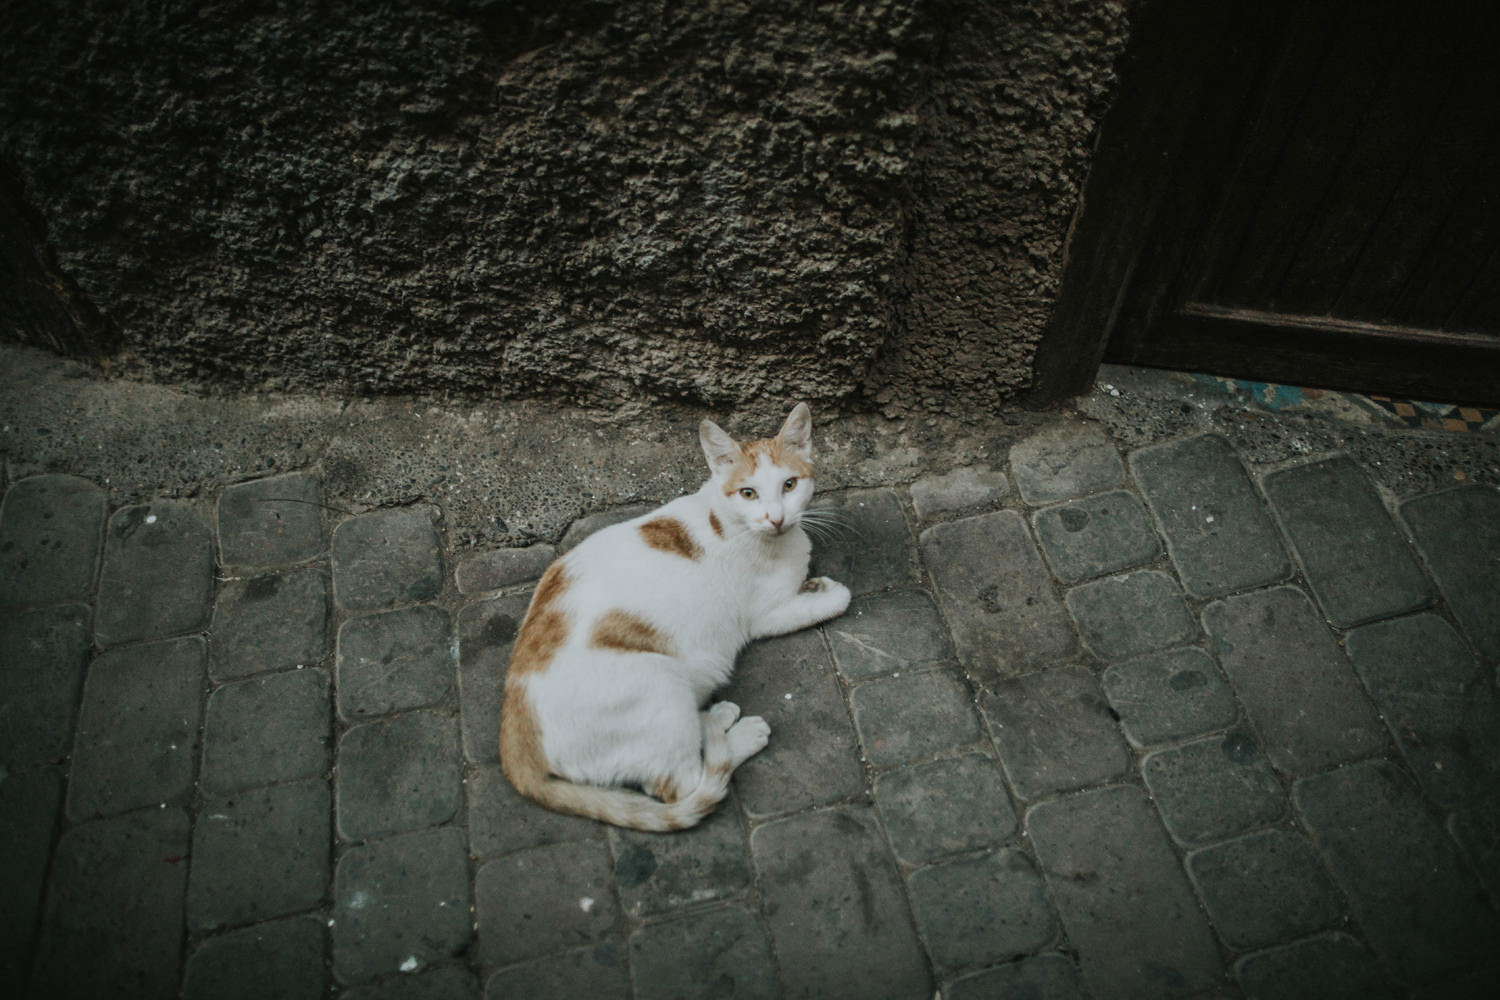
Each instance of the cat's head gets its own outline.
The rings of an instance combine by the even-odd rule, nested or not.
[[[775,438],[737,443],[715,423],[705,419],[700,425],[700,442],[708,462],[712,481],[726,499],[718,508],[743,529],[773,537],[798,524],[811,499],[814,487],[811,459],[811,415],[806,403],[796,404]]]

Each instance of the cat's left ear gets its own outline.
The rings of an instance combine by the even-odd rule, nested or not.
[[[777,436],[783,447],[805,461],[811,461],[811,419],[810,410],[806,403],[799,403],[792,410]]]
[[[728,434],[711,420],[705,419],[700,423],[699,433],[700,443],[712,474],[716,476],[732,467],[743,455],[740,445]]]

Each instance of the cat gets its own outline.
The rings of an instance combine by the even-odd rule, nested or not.
[[[775,438],[739,443],[709,419],[701,422],[698,434],[711,476],[700,489],[650,513],[598,531],[554,562],[540,579],[515,642],[505,682],[499,746],[504,773],[519,793],[547,808],[640,830],[665,831],[694,827],[725,797],[732,771],[767,745],[771,728],[760,716],[741,717],[739,707],[723,700],[701,711],[710,694],[728,682],[737,654],[750,640],[796,631],[843,614],[851,598],[848,587],[826,578],[807,579],[811,544],[803,526],[814,490],[810,408],[798,402]]]

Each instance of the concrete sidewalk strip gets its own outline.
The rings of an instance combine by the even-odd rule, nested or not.
[[[1013,446],[1010,450],[1010,460],[1020,493],[1027,503],[1037,505],[1105,491],[1119,486],[1123,479],[1123,467],[1116,448],[1097,428],[1080,423],[1060,422]]]
[[[44,475],[25,479],[10,486],[0,504],[0,607],[37,607],[89,599],[94,586],[102,549],[108,496],[90,481],[66,475]]]
[[[1496,613],[1496,594],[1500,594],[1500,491],[1492,487],[1469,486],[1411,500],[1400,510],[1449,607],[1476,649],[1488,659],[1500,659],[1500,614]]]

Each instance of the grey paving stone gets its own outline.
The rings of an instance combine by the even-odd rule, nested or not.
[[[470,604],[460,610],[456,624],[459,654],[458,681],[459,685],[463,747],[466,760],[477,763],[499,762],[498,735],[506,666],[516,637],[530,601],[530,594],[523,594]]]
[[[966,513],[996,506],[1009,490],[1009,482],[1004,473],[986,466],[972,466],[956,469],[944,474],[924,477],[913,482],[910,487],[911,499],[918,519],[924,521],[947,514]]]
[[[1348,661],[1306,596],[1297,588],[1281,587],[1219,601],[1205,608],[1203,619],[1214,649],[1260,739],[1261,748],[1279,771],[1299,776],[1377,753],[1386,745],[1386,736]]]
[[[890,489],[848,491],[821,496],[817,505],[839,524],[827,537],[814,540],[809,576],[826,576],[843,583],[856,595],[909,586],[917,582],[913,540],[898,495]]]
[[[189,956],[184,973],[183,1000],[254,1000],[270,996],[283,1000],[317,1000],[326,995],[324,927],[317,917],[301,916],[245,928],[205,941]]]
[[[325,781],[311,780],[250,790],[207,800],[198,813],[193,840],[193,858],[187,896],[188,926],[200,930],[244,925],[316,908],[323,903],[330,876],[330,791]]]
[[[875,1000],[931,996],[932,987],[927,962],[913,926],[895,867],[873,814],[866,808],[837,807],[793,816],[757,827],[751,835],[751,850],[769,928],[788,997],[856,996]]]
[[[1120,719],[1121,726],[1133,747],[1142,748],[1227,728],[1237,720],[1239,708],[1229,684],[1211,656],[1199,647],[1192,646],[1150,654],[1109,667],[1100,678],[1103,690]]]
[[[1483,681],[1479,664],[1449,623],[1429,612],[1392,621],[1377,623],[1351,631],[1344,642],[1350,658],[1395,739],[1396,744],[1425,791],[1437,802],[1452,807],[1494,792],[1500,788],[1500,708],[1493,688]]]
[[[0,766],[15,769],[62,758],[71,749],[75,715],[80,701],[89,649],[89,609],[78,604],[54,608],[0,613]]]
[[[1342,905],[1335,887],[1305,837],[1285,830],[1264,830],[1241,838],[1190,852],[1185,865],[1221,938],[1233,949],[1247,951],[1293,940],[1336,926],[1343,918]]]
[[[227,567],[256,567],[288,565],[313,558],[323,550],[321,493],[317,476],[309,472],[296,472],[228,486],[220,496],[217,513],[221,559]]]
[[[1032,800],[1061,791],[1102,783],[1123,775],[1131,765],[1131,757],[1093,675],[1080,668],[1059,668],[1000,683],[981,703],[1012,787],[1021,799]]]
[[[430,705],[442,699],[453,687],[456,677],[452,623],[447,612],[433,605],[422,605],[348,620],[339,628],[336,664],[338,711],[345,722],[355,722],[373,716]]]
[[[1409,501],[1400,510],[1449,607],[1477,650],[1488,659],[1500,659],[1500,614],[1496,614],[1496,595],[1500,595],[1500,493],[1491,487],[1471,486]]]
[[[867,758],[874,767],[882,769],[903,765],[946,749],[970,744],[981,737],[980,721],[967,686],[955,670],[939,669],[921,672],[903,672],[896,676],[869,681],[852,691],[851,700],[856,726]]]
[[[1050,577],[1019,513],[1002,511],[930,527],[921,534],[921,550],[952,632],[960,660],[975,681],[988,688],[998,680],[1040,669],[1074,653],[1077,640],[1067,614],[1054,592]]]
[[[1285,531],[1297,553],[1314,596],[1330,621],[1344,628],[1426,606],[1434,596],[1431,585],[1364,472],[1350,459],[1341,457],[1272,474],[1265,479],[1265,487]]]
[[[385,980],[344,990],[340,995],[340,1000],[474,1000],[480,993],[479,984],[473,972],[461,965],[446,964],[410,973],[399,973]],[[545,996],[550,994],[541,993],[533,994],[519,993],[520,996],[532,995]]]
[[[205,791],[225,793],[259,785],[321,776],[330,765],[331,717],[328,674],[321,669],[311,668],[267,675],[221,686],[210,696],[204,730],[204,754],[202,780]]]
[[[857,740],[828,656],[817,631],[806,631],[755,643],[741,656],[734,680],[722,697],[739,705],[746,716],[761,715],[771,727],[770,744],[736,771],[734,783],[744,806],[753,818],[777,815],[853,797],[864,791],[864,774],[858,762]]]
[[[18,481],[6,491],[0,507],[0,606],[43,606],[71,601],[87,601],[93,589],[99,564],[107,506],[107,494],[86,480],[66,475],[45,475]]]
[[[209,529],[192,507],[176,501],[163,500],[142,506],[127,507],[114,513],[108,524],[100,578],[94,637],[101,646],[168,636],[202,628],[208,621],[213,592],[213,546]]]
[[[268,671],[321,663],[325,655],[328,635],[328,584],[325,571],[319,567],[306,567],[226,582],[214,607],[211,631],[211,673],[216,680],[234,679]]]
[[[206,646],[201,638],[190,637],[106,651],[93,661],[86,678],[69,781],[67,814],[76,821],[177,800],[192,790],[205,681]]]
[[[1129,786],[1112,786],[1038,804],[1026,814],[1025,824],[1087,984],[1096,996],[1180,996],[1210,989],[1222,976],[1218,949],[1156,814],[1139,789]]]
[[[664,913],[692,904],[727,898],[749,888],[750,870],[746,833],[732,792],[698,827],[668,835],[613,828],[616,884],[622,906],[631,916],[640,917]]]
[[[461,953],[471,944],[470,881],[467,854],[462,833],[452,826],[396,836],[351,849],[338,860],[335,872],[331,938],[333,971],[345,985],[396,971],[409,962],[420,968]]]
[[[485,858],[531,847],[599,837],[605,829],[603,824],[577,817],[568,816],[540,807],[521,797],[504,776],[498,764],[484,764],[476,767],[466,780],[467,818],[471,852],[477,857]]]
[[[481,960],[487,968],[502,967],[568,949],[598,944],[623,932],[623,920],[617,904],[612,866],[607,846],[596,840],[543,846],[510,854],[484,864],[479,870],[475,884]]]
[[[730,904],[667,922],[648,925],[633,933],[630,946],[638,1000],[673,1000],[688,997],[741,998],[768,998],[778,996],[774,961],[766,931],[754,914],[739,905]]]
[[[1027,503],[1034,505],[1105,491],[1119,486],[1123,478],[1123,467],[1114,445],[1094,427],[1071,422],[1060,422],[1013,446],[1010,451],[1010,460],[1019,491]]]
[[[1223,438],[1203,436],[1143,449],[1130,455],[1130,468],[1166,538],[1168,551],[1187,592],[1196,597],[1221,597],[1233,592],[1283,581],[1291,574],[1291,564],[1268,512],[1238,456]]]
[[[336,780],[338,832],[346,841],[356,841],[441,825],[456,816],[462,804],[462,767],[457,719],[444,710],[421,710],[351,727],[340,739]]]
[[[0,995],[22,997],[29,956],[33,943],[63,795],[63,776],[61,768],[48,766],[4,775],[0,780],[0,885],[5,886],[5,905],[0,907]]]
[[[1045,556],[1059,579],[1066,583],[1073,583],[1131,568],[1155,559],[1160,554],[1160,544],[1144,506],[1134,495],[1124,491],[1115,491],[1047,508],[1033,514],[1033,525]]]
[[[633,505],[628,507],[596,513],[579,518],[572,522],[557,545],[558,554],[565,553],[589,536],[606,527],[639,517],[656,509],[654,505]]]
[[[1474,889],[1473,876],[1411,782],[1392,765],[1381,761],[1361,763],[1297,781],[1292,792],[1297,808],[1371,944],[1400,979],[1413,986],[1478,967],[1492,959],[1494,942],[1500,934],[1500,920]]]
[[[1391,1000],[1403,995],[1382,973],[1373,954],[1350,936],[1336,933],[1311,938],[1285,946],[1244,956],[1235,965],[1236,978],[1247,996],[1255,1000]]]
[[[436,525],[441,514],[433,507],[422,506],[378,510],[348,519],[337,526],[332,538],[332,561],[335,598],[340,607],[351,611],[371,610],[399,603],[415,603],[437,597],[443,586],[442,552]]]
[[[1500,899],[1500,798],[1492,796],[1475,802],[1451,814],[1447,824],[1449,832],[1464,852],[1473,868],[1487,885],[1493,897]]]
[[[184,889],[188,872],[189,826],[187,814],[179,808],[150,808],[72,827],[58,841],[30,986],[32,997],[75,997],[174,996],[178,989],[182,939]]]
[[[1172,837],[1186,846],[1198,846],[1228,838],[1276,821],[1286,814],[1285,794],[1274,772],[1248,732],[1234,731],[1222,736],[1216,736],[1149,754],[1142,763],[1142,774]]]
[[[1197,637],[1196,624],[1175,581],[1166,574],[1154,571],[1139,571],[1079,585],[1067,593],[1065,601],[1078,624],[1084,644],[1097,656],[1105,660],[1118,660],[1190,642]]]
[[[950,983],[943,995],[946,1000],[990,1000],[1013,997],[1029,1000],[1086,1000],[1087,996],[1076,966],[1064,956],[1055,953],[1042,955],[964,976]]]
[[[586,998],[602,1000],[630,1000],[632,994],[626,944],[620,939],[609,939],[591,947],[515,965],[497,972],[488,979],[484,994],[485,1000],[511,1000],[515,998]]]
[[[997,763],[983,754],[971,754],[913,765],[879,776],[874,785],[875,800],[895,853],[905,864],[916,865],[1006,842],[1017,833],[1017,819]]]
[[[921,589],[864,596],[854,600],[844,615],[824,626],[840,673],[851,682],[910,668],[925,666],[952,659],[954,654],[950,637],[931,596]]]
[[[909,879],[912,904],[932,959],[939,968],[948,972],[995,964],[1037,951],[1057,936],[1057,919],[1047,899],[1044,882],[1029,859],[1015,850],[1003,850],[995,854],[943,863],[914,872]]]
[[[535,544],[527,547],[496,549],[467,556],[458,565],[455,572],[456,583],[460,592],[466,594],[486,592],[537,580],[558,555],[557,548],[548,544]]]

